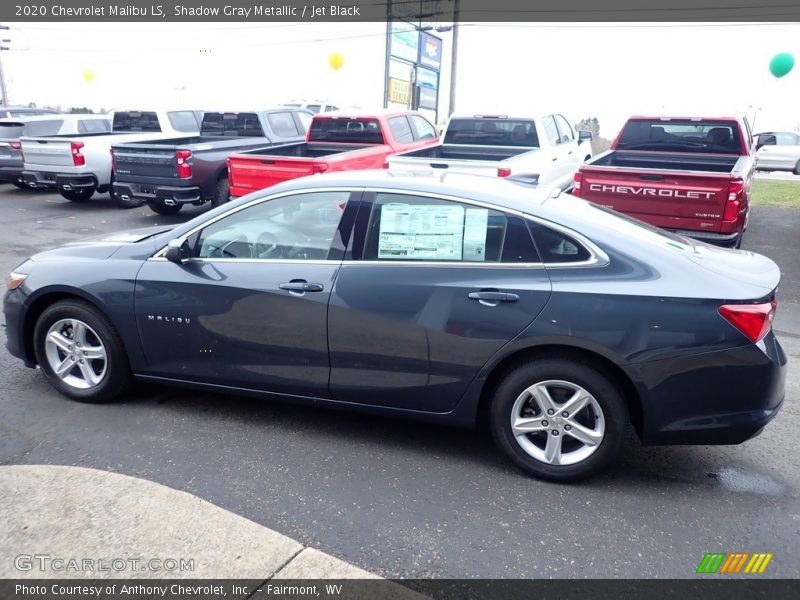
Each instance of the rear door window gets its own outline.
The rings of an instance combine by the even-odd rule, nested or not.
[[[311,114],[306,112],[299,112],[299,111],[295,113],[299,120],[302,129],[301,133],[304,134],[308,131],[308,129],[311,124],[313,118]]]
[[[543,118],[543,125],[545,132],[545,134],[551,145],[558,145],[560,142],[560,137],[558,129],[555,120],[553,116],[547,116]]]
[[[424,140],[435,139],[437,135],[435,128],[426,120],[420,116],[416,115],[410,115],[408,118],[412,128],[415,140]]]
[[[110,122],[105,119],[86,119],[78,121],[78,129],[79,133],[103,133],[110,132],[111,128]]]
[[[63,119],[44,120],[30,121],[24,125],[24,135],[29,136],[48,136],[57,135],[59,132],[63,123]]]
[[[521,218],[494,210],[448,200],[390,193],[377,193],[370,214],[361,255],[363,261],[410,261],[502,263],[538,263],[539,259],[529,230]]]
[[[399,117],[394,117],[389,119],[389,125],[393,136],[398,143],[410,143],[414,141],[414,137],[410,126],[406,117],[404,115]]]
[[[168,113],[168,117],[171,125],[176,131],[189,133],[199,131],[199,125],[197,119],[197,117],[193,111],[173,111]]]
[[[574,140],[574,134],[572,128],[566,120],[562,115],[555,115],[555,118],[558,129],[561,143],[568,143]]]
[[[299,135],[299,133],[291,112],[281,112],[277,113],[272,113],[267,115],[267,120],[273,132],[280,137],[295,137]]]

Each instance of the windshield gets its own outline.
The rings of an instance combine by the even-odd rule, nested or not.
[[[674,150],[685,152],[742,154],[739,125],[734,121],[728,120],[723,121],[684,119],[635,119],[627,122],[618,139],[617,148],[622,149],[651,150]]]

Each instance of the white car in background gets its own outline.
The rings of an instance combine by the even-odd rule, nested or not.
[[[761,170],[789,170],[800,176],[800,134],[793,132],[763,132],[756,135],[757,140],[756,145],[756,169]]]

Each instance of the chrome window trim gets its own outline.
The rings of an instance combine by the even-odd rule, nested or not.
[[[590,254],[590,258],[584,261],[564,262],[513,263],[491,262],[437,261],[366,261],[362,260],[306,261],[296,261],[276,259],[258,259],[192,258],[188,261],[217,262],[254,262],[266,264],[271,262],[285,264],[291,262],[306,264],[312,263],[354,265],[362,264],[373,265],[416,265],[477,267],[556,268],[578,268],[604,266],[610,263],[608,255],[593,242],[581,234],[567,227],[518,210],[476,200],[440,193],[384,187],[373,187],[332,186],[326,187],[299,189],[258,197],[230,211],[204,222],[177,238],[181,243],[194,234],[224,218],[228,217],[255,205],[285,197],[318,192],[383,193],[422,197],[466,204],[516,216],[521,218],[558,231],[573,238],[585,247]],[[146,260],[167,260],[163,257],[167,249],[167,244]]]
[[[590,258],[586,260],[569,262],[511,263],[495,262],[487,263],[483,262],[437,261],[440,263],[452,266],[458,263],[470,266],[509,266],[518,265],[541,266],[555,268],[577,268],[599,266],[604,266],[610,263],[608,255],[594,243],[581,234],[569,228],[515,209],[507,208],[476,200],[469,199],[433,192],[422,192],[389,188],[377,188],[365,187],[363,191],[367,193],[389,193],[430,198],[462,203],[516,216],[521,218],[558,231],[573,238],[584,246],[590,254]],[[434,261],[362,261],[345,260],[344,264],[372,263],[377,264],[430,264]]]

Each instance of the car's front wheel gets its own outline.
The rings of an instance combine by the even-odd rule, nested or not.
[[[110,322],[90,305],[78,300],[64,300],[51,305],[40,316],[34,328],[34,346],[37,362],[53,387],[61,393],[73,399],[85,402],[98,403],[109,401],[122,392],[131,381],[131,372],[121,339]]]
[[[622,447],[629,420],[627,405],[618,388],[604,372],[579,360],[559,359],[540,359],[521,365],[509,372],[496,388],[490,410],[491,428],[495,441],[517,466],[537,477],[553,481],[575,481],[597,474],[611,463]]]

